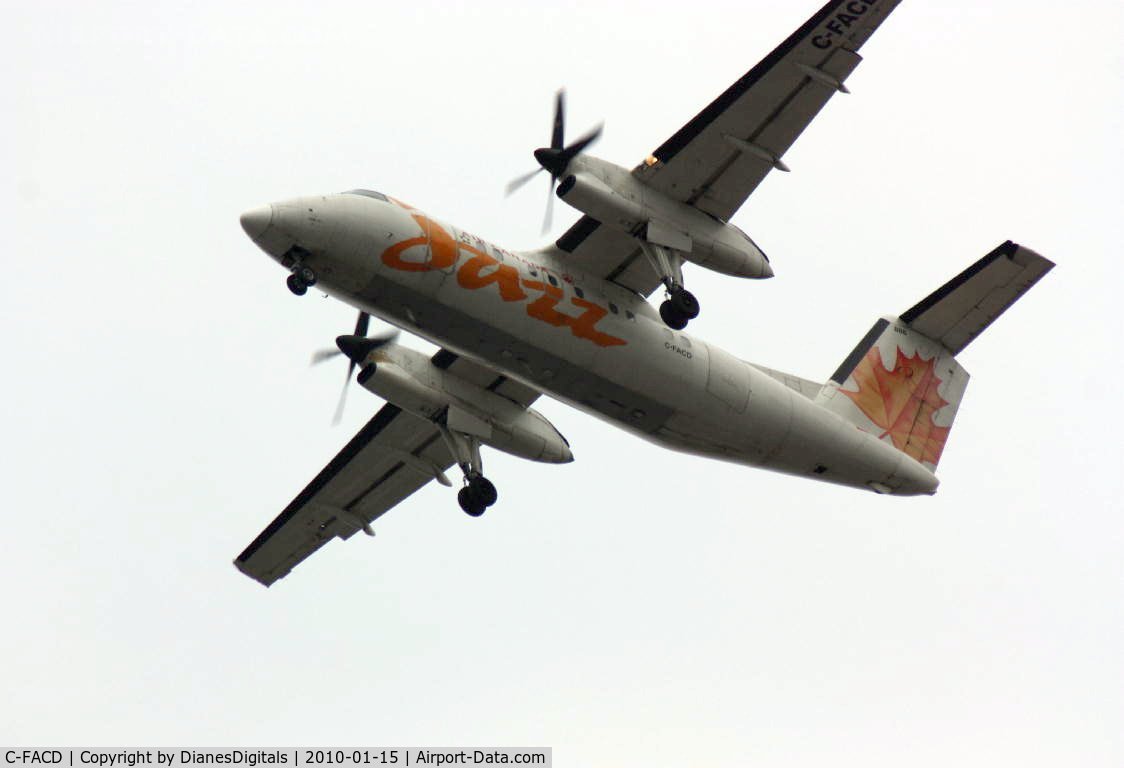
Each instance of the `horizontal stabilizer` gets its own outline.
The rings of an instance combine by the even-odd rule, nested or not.
[[[1030,249],[1007,241],[982,258],[902,315],[900,320],[915,331],[940,343],[954,355],[958,353],[1055,265]]]
[[[878,320],[825,384],[815,401],[826,409],[892,445],[932,471],[936,469],[970,377],[954,356],[1054,266],[1049,260],[1008,240],[899,317],[885,317]]]

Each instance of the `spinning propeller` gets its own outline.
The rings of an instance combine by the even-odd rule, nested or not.
[[[395,329],[378,336],[366,337],[371,315],[361,311],[358,316],[353,335],[342,335],[336,338],[337,349],[322,349],[313,353],[311,363],[313,365],[324,362],[342,354],[349,358],[349,366],[332,424],[338,424],[342,416],[349,384],[356,365],[374,350],[392,342],[397,338],[399,332]]]
[[[543,234],[547,233],[551,224],[555,185],[571,161],[591,144],[598,139],[602,131],[603,124],[598,125],[567,147],[564,143],[565,118],[564,113],[564,90],[558,90],[556,97],[551,146],[535,149],[534,156],[541,167],[510,182],[506,188],[506,194],[510,195],[543,170],[550,172],[550,182],[547,207],[543,227]]]

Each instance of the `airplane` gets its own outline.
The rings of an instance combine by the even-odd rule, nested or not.
[[[567,145],[563,98],[557,96],[550,145],[534,151],[540,169],[509,184],[509,193],[545,170],[553,193],[583,214],[556,242],[535,251],[506,250],[384,193],[364,189],[298,198],[249,210],[240,217],[247,236],[288,272],[287,286],[299,296],[313,286],[359,310],[354,333],[337,338],[338,351],[349,360],[347,375],[386,403],[233,562],[240,571],[268,587],[329,541],[373,532],[371,523],[430,481],[453,487],[448,470],[460,468],[458,503],[469,516],[479,516],[499,499],[495,485],[484,475],[481,446],[537,462],[564,463],[574,460],[568,440],[531,405],[544,394],[668,449],[884,494],[923,496],[937,491],[936,468],[969,378],[955,356],[1055,265],[1016,242],[1005,241],[901,315],[881,317],[824,383],[751,363],[682,331],[701,306],[684,285],[685,264],[751,280],[772,278],[773,267],[756,243],[729,220],[771,170],[788,171],[782,156],[858,65],[860,48],[900,0],[832,0],[633,169],[587,155],[600,127]],[[396,342],[394,334],[367,336],[371,316],[439,346],[431,357]],[[647,299],[662,287],[663,302],[656,309]]]

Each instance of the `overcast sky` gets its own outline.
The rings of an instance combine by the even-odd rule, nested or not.
[[[501,502],[478,521],[461,513],[450,490],[432,485],[377,522],[378,538],[333,542],[269,591],[238,573],[230,562],[382,404],[356,387],[342,425],[329,426],[345,366],[308,367],[309,354],[352,326],[354,310],[313,292],[299,300],[284,288],[284,273],[240,231],[239,213],[272,200],[363,186],[382,190],[511,249],[536,247],[546,191],[542,178],[505,201],[504,183],[535,166],[530,151],[548,142],[553,90],[568,86],[570,137],[605,119],[598,155],[630,168],[817,10],[818,1],[731,3],[306,3],[11,3],[5,9],[7,251],[0,307],[8,363],[0,387],[4,416],[0,744],[47,746],[552,745],[557,765],[1120,766],[1124,761],[1124,565],[1120,327],[1124,12],[1119,2],[906,0],[863,49],[864,63],[784,159],[794,172],[770,176],[734,219],[770,254],[777,277],[758,283],[688,271],[705,310],[690,330],[742,357],[822,381],[880,314],[902,311],[1008,237],[1058,262],[1058,267],[959,358],[973,377],[940,467],[937,497],[890,499],[666,452],[550,400],[540,408],[573,443],[576,462],[557,468],[486,453]],[[557,205],[555,238],[578,214]]]

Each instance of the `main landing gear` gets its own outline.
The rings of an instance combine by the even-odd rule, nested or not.
[[[474,518],[482,515],[486,508],[494,504],[498,498],[498,494],[494,485],[481,474],[471,477],[466,476],[466,484],[458,493],[458,502],[463,511]]]
[[[696,297],[680,285],[673,284],[669,285],[665,283],[669,297],[660,305],[659,314],[667,326],[675,330],[682,330],[692,318],[697,317],[700,311],[700,305]]]
[[[495,504],[498,498],[498,493],[493,483],[482,474],[482,463],[479,440],[473,436],[451,430],[443,424],[437,424],[438,428],[450,452],[464,473],[464,485],[457,495],[458,503],[464,512],[473,517],[480,517],[487,508]]]
[[[682,266],[683,260],[677,253],[657,244],[641,240],[641,248],[666,288],[667,298],[660,306],[659,313],[666,325],[675,330],[681,330],[700,313],[700,305],[698,299],[683,286]]]

